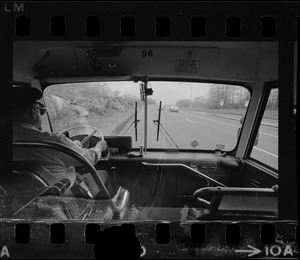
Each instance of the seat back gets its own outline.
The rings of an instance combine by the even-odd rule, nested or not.
[[[0,208],[0,216],[11,218],[15,212],[24,206],[48,187],[39,177],[35,175],[30,172],[14,169],[8,174],[6,173],[1,175],[0,188],[0,195],[1,199]]]
[[[31,175],[35,178],[40,181],[47,186],[49,186],[53,185],[58,182],[58,181],[46,167],[37,163],[33,161],[14,161],[13,163],[13,167],[14,171],[20,171],[29,175]]]

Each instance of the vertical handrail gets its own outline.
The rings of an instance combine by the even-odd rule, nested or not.
[[[145,83],[144,89],[145,93],[145,99],[144,120],[145,121],[144,124],[144,150],[146,153],[147,149],[147,122],[148,106],[148,100],[146,92],[148,84],[148,82],[147,81],[143,82]]]

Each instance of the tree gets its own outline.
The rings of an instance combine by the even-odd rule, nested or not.
[[[192,106],[195,107],[205,107],[208,99],[207,98],[203,96],[198,96],[200,97],[196,97],[193,99],[193,103]]]
[[[248,89],[237,86],[229,85],[213,84],[215,85],[212,85],[209,91],[208,98],[206,104],[206,106],[210,108],[217,109],[221,108],[220,103],[221,99],[223,102],[223,108],[241,108],[245,107],[245,104],[247,100],[249,100],[250,95]]]
[[[219,108],[220,106],[220,86],[218,85],[212,85],[209,91],[208,98],[208,100],[207,104],[209,108]]]
[[[119,90],[115,90],[113,94],[116,98],[117,97],[120,96],[120,91]]]
[[[181,107],[190,107],[191,101],[192,100],[186,99],[182,99],[176,102],[176,106]]]

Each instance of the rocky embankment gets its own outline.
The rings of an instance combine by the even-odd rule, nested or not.
[[[48,111],[52,119],[57,119],[66,116],[67,113],[73,116],[82,118],[83,117],[89,117],[93,114],[101,115],[105,115],[106,112],[112,110],[123,111],[130,106],[125,100],[119,99],[100,98],[86,99],[74,99],[72,100],[53,95],[45,95],[45,103],[46,101]]]
[[[75,98],[73,99],[48,93],[44,97],[54,132],[58,132],[71,126],[84,124],[93,125],[99,128],[107,135],[117,135],[121,133],[124,127],[134,116],[134,102],[118,96],[117,98],[113,97],[87,98]]]

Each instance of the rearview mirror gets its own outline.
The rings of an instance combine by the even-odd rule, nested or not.
[[[140,85],[140,96],[142,101],[145,101],[145,85],[146,84],[142,83]]]

